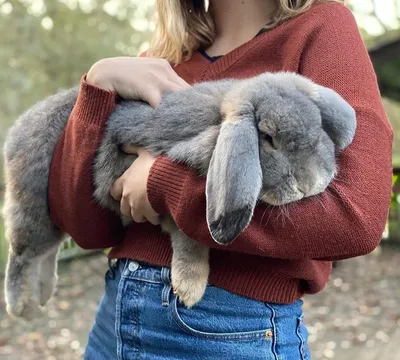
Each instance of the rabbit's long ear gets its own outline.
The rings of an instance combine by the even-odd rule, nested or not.
[[[317,85],[316,90],[312,97],[319,108],[321,112],[323,128],[334,143],[337,150],[340,151],[346,148],[352,141],[354,137],[356,129],[356,115],[355,111],[337,92],[325,87]]]
[[[206,190],[207,206],[207,221],[210,233],[216,242],[223,245],[228,245],[246,228],[250,221],[262,186],[262,172],[260,164],[258,133],[253,115],[229,118],[222,124],[219,136],[211,160],[207,176]]]

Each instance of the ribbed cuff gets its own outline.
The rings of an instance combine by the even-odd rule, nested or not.
[[[85,74],[81,79],[81,84],[76,105],[76,113],[80,120],[88,124],[100,126],[104,124],[115,107],[117,102],[117,92],[106,90],[87,83]]]
[[[164,215],[174,213],[177,208],[178,207],[182,189],[187,176],[190,169],[182,165],[174,163],[164,155],[157,158],[150,171],[147,186],[148,199],[153,209],[159,214]]]

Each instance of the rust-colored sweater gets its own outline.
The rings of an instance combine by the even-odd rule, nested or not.
[[[337,176],[325,193],[315,198],[305,199],[289,207],[288,212],[290,219],[282,215],[279,208],[266,208],[261,205],[257,208],[250,226],[229,246],[223,248],[213,241],[207,229],[205,213],[205,179],[199,177],[186,166],[175,164],[165,157],[159,157],[151,170],[148,182],[148,195],[153,208],[160,214],[171,214],[181,230],[191,238],[212,248],[210,257],[211,271],[209,283],[241,295],[264,301],[283,303],[293,302],[305,293],[315,293],[321,290],[329,278],[332,260],[348,258],[370,253],[378,244],[383,232],[389,206],[392,170],[391,165],[392,131],[384,113],[373,68],[351,12],[342,5],[335,3],[320,3],[307,12],[253,39],[212,63],[198,52],[190,60],[175,67],[177,73],[190,83],[227,78],[247,78],[261,73],[284,70],[297,72],[339,92],[356,110],[358,122],[355,140],[338,158],[339,168]],[[97,148],[102,139],[107,118],[116,105],[116,94],[88,85],[83,77],[78,100],[55,152],[51,168],[49,196],[52,219],[64,231],[70,234],[82,248],[112,248],[109,256],[115,258],[130,258],[165,266],[170,265],[171,251],[168,237],[162,234],[160,227],[149,224],[134,224],[124,231],[119,220],[112,212],[100,208],[93,200],[92,166]]]

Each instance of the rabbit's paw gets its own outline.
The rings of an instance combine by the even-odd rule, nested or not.
[[[40,316],[43,314],[41,306],[45,305],[52,295],[53,295],[57,280],[57,276],[55,273],[50,279],[50,276],[40,279],[39,284],[38,283],[34,292],[32,289],[32,283],[25,287],[25,289],[18,291],[9,290],[7,296],[7,312],[14,317],[26,318],[24,319],[31,320]]]
[[[42,312],[40,306],[48,295],[48,290],[44,289],[42,281],[39,275],[37,266],[21,267],[14,266],[15,262],[11,262],[6,280],[6,293],[7,311],[10,315],[30,320],[41,315]],[[18,268],[21,270],[17,272]]]
[[[47,302],[52,296],[54,294],[58,278],[56,274],[53,274],[52,278],[47,278],[43,279],[43,277],[40,281],[40,305],[42,306],[46,304]]]
[[[208,265],[205,270],[205,266],[206,265],[202,264],[197,266],[192,266],[190,270],[186,271],[182,269],[172,267],[171,279],[174,292],[178,297],[180,301],[184,303],[185,306],[189,308],[193,306],[199,302],[203,296],[206,289],[208,277]]]
[[[30,294],[22,292],[19,297],[14,299],[12,296],[8,296],[7,301],[7,311],[11,316],[19,318],[23,318],[27,320],[32,320],[42,315],[42,311],[40,307],[38,302],[30,296]]]
[[[39,263],[38,270],[38,286],[37,291],[39,295],[39,301],[42,306],[51,298],[54,293],[56,286],[58,278],[57,273],[57,250],[51,252]]]

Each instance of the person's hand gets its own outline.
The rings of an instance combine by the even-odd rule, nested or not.
[[[153,58],[142,58],[118,57],[103,59],[93,65],[85,78],[88,83],[104,89],[117,92],[123,99],[141,100],[150,104],[153,108],[157,107],[164,92],[177,91],[190,87],[190,85],[177,75],[166,60]],[[147,197],[147,180],[150,169],[155,160],[145,149],[134,147],[124,147],[125,152],[138,154],[138,158],[131,166],[112,186],[110,193],[113,198],[121,202],[121,213],[132,218],[137,222],[143,222],[147,220],[155,225],[160,223],[159,216],[152,208]]]
[[[140,223],[148,221],[154,225],[158,225],[160,222],[159,216],[152,208],[148,199],[147,192],[147,182],[150,170],[155,160],[155,159],[148,151],[143,148],[131,146],[124,146],[123,149],[125,152],[138,155],[138,157],[126,172],[118,179],[114,183],[110,191],[111,196],[116,200],[120,202],[120,209],[122,214],[129,217],[132,217],[134,221]]]
[[[177,75],[167,61],[163,59],[139,57],[138,58],[128,57],[104,58],[93,65],[87,74],[86,79],[88,83],[104,89],[117,92],[123,99],[140,100],[147,102],[154,108],[159,104],[162,93],[169,91],[180,91],[191,86]]]

